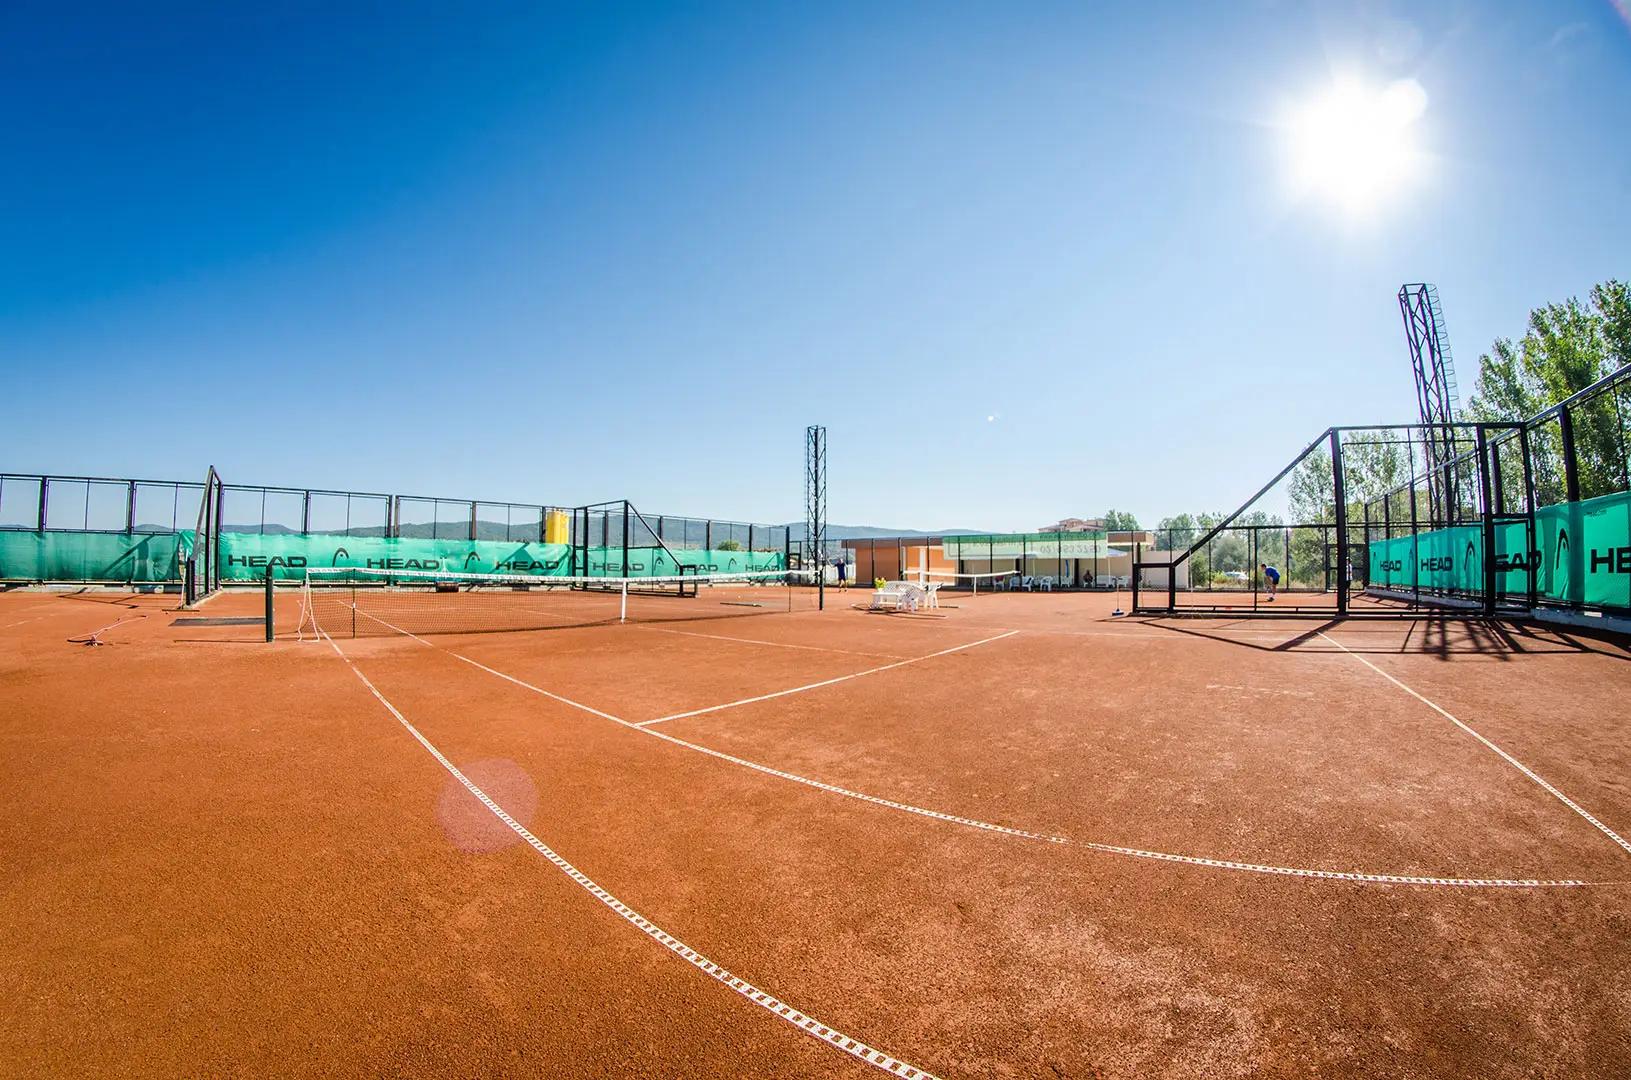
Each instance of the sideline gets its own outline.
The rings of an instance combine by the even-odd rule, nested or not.
[[[1631,854],[1631,844],[1610,828],[1506,751],[1437,704],[1382,669],[1361,654],[1354,652],[1321,630],[1320,635],[1346,653],[1435,711],[1481,743],[1597,829],[1628,854]]]

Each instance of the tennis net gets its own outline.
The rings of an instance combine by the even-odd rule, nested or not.
[[[815,609],[817,602],[813,571],[778,571],[638,577],[556,577],[346,568],[311,568],[301,586],[298,638],[456,634],[561,629],[621,623],[680,622],[727,619]]]

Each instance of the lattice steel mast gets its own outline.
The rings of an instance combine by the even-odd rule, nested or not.
[[[1431,515],[1436,522],[1451,523],[1458,506],[1454,470],[1449,464],[1457,455],[1454,432],[1450,426],[1459,407],[1458,390],[1442,309],[1436,287],[1427,283],[1403,284],[1397,294],[1412,360],[1421,423],[1426,426],[1423,436]]]
[[[818,589],[818,609],[824,609],[824,591],[827,525],[827,434],[824,426],[812,425],[806,429],[805,467],[805,544],[816,569]]]

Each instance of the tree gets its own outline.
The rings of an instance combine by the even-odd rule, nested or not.
[[[1591,288],[1589,306],[1575,298],[1533,309],[1521,340],[1497,339],[1490,353],[1480,356],[1480,371],[1466,411],[1474,420],[1515,422],[1525,420],[1569,397],[1631,361],[1631,284],[1611,279]],[[1586,498],[1623,489],[1627,482],[1627,452],[1625,427],[1613,395],[1605,395],[1571,410],[1581,495]],[[1557,485],[1562,449],[1556,425],[1543,425],[1531,438],[1543,503],[1563,497]]]
[[[1106,531],[1138,531],[1140,527],[1135,515],[1129,512],[1123,512],[1112,509],[1106,512],[1104,519]]]
[[[1181,551],[1191,545],[1202,533],[1194,516],[1187,513],[1160,519],[1155,529],[1157,546],[1169,550]]]
[[[1334,521],[1335,505],[1334,478],[1329,452],[1323,444],[1312,449],[1290,476],[1288,495],[1289,508],[1294,521],[1299,524],[1315,524]]]

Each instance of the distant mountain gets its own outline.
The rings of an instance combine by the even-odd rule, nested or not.
[[[857,539],[930,536],[983,535],[990,530],[981,530],[958,528],[939,530],[924,530],[833,524],[827,525],[827,537],[829,541]],[[805,526],[802,521],[788,524],[790,539],[801,542],[805,535]]]
[[[854,525],[828,524],[828,540],[834,542],[852,539],[934,536],[983,535],[990,531],[970,529],[923,530]],[[439,522],[404,522],[399,527],[399,536],[411,538],[429,538],[438,533],[442,539],[464,539],[468,534],[468,522],[461,520]],[[531,537],[526,526],[514,525],[482,519],[477,522],[478,539],[504,541],[508,537],[515,542],[536,538],[536,523],[531,523]],[[223,532],[263,533],[267,535],[297,535],[299,530],[273,522],[236,525],[230,522],[223,525]],[[363,537],[379,537],[385,535],[384,526],[353,526],[348,535]],[[803,521],[786,525],[791,541],[802,541],[805,531]],[[671,545],[678,546],[671,535],[667,537]]]

